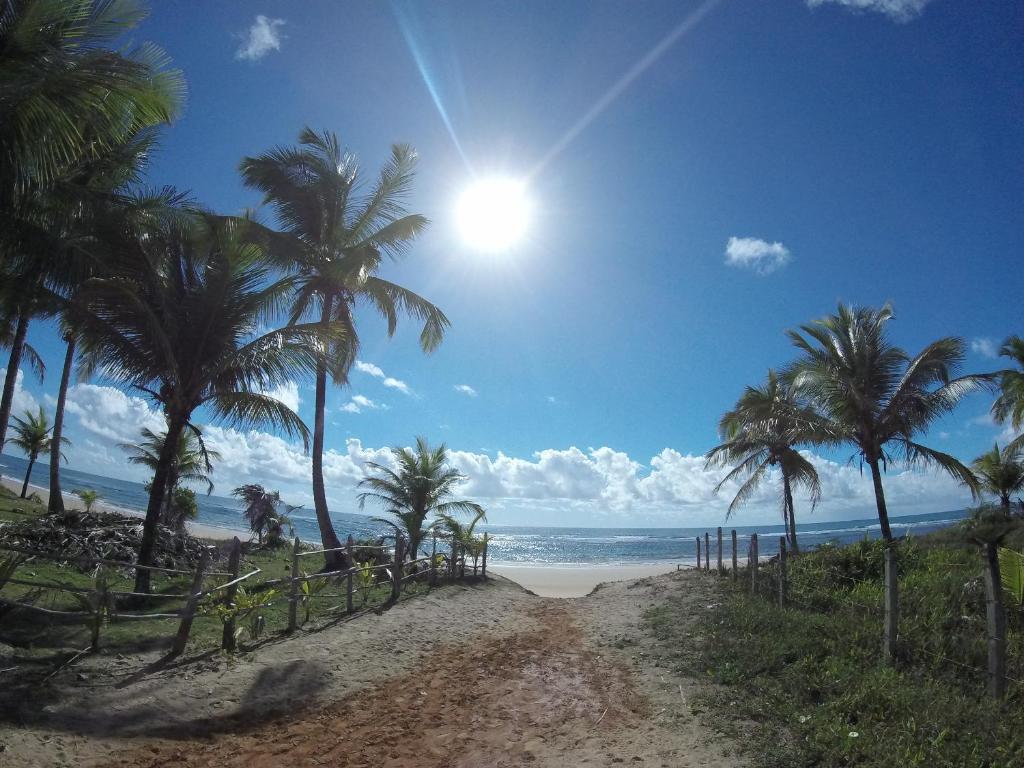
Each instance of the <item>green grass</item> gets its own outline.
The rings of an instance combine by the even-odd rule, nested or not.
[[[45,654],[86,648],[90,641],[90,632],[85,619],[51,617],[25,610],[15,609],[0,618],[0,641],[24,653]],[[246,594],[272,604],[261,608],[265,629],[260,640],[270,639],[286,631],[288,620],[288,585],[265,587],[264,581],[290,576],[291,551],[287,547],[275,550],[260,550],[243,553],[240,565],[241,575],[258,568],[261,572],[242,583]],[[180,622],[176,619],[119,620],[115,617],[101,628],[100,645],[105,651],[126,653],[168,648]],[[121,610],[143,613],[169,613],[181,610],[185,600],[160,596],[187,593],[192,577],[153,573],[153,597],[121,602]],[[89,588],[95,587],[94,573],[51,561],[35,560],[21,564],[14,575],[19,579]],[[190,652],[220,648],[223,624],[215,612],[216,600],[207,599],[200,607],[200,612],[193,624],[189,645]],[[345,615],[344,582],[332,579],[326,588],[309,596],[310,627]],[[0,521],[18,521],[46,513],[42,505],[22,500],[0,487]],[[52,610],[81,611],[83,606],[72,594],[55,590],[48,591],[35,604]],[[133,590],[133,570],[105,569],[110,590],[127,591]],[[366,597],[365,607],[382,605],[391,595],[390,584],[377,584]],[[7,583],[0,594],[10,600],[19,599],[35,588]],[[243,616],[236,622],[242,630],[238,646],[243,650],[256,644],[246,629],[249,623]],[[412,581],[405,583],[402,599],[430,591],[427,585]],[[210,542],[218,545],[218,558],[209,569],[226,571],[226,542]],[[307,573],[313,573],[324,566],[322,558],[307,555],[300,564]],[[228,582],[228,577],[207,577],[204,589]],[[353,607],[359,611],[364,605],[363,596],[356,590]],[[304,623],[307,605],[299,604],[297,621]]]
[[[763,593],[751,597],[746,573],[735,588],[723,579],[721,604],[701,616],[693,638],[677,635],[688,623],[673,616],[683,603],[670,597],[647,613],[647,630],[666,645],[688,650],[675,654],[678,668],[717,683],[700,703],[715,727],[739,737],[756,764],[774,768],[806,766],[935,766],[992,768],[1024,765],[1024,686],[1011,684],[1007,701],[995,702],[986,696],[986,641],[981,558],[976,547],[962,545],[956,535],[947,533],[928,541],[904,541],[899,544],[901,618],[897,664],[890,668],[881,662],[883,548],[880,542],[863,542],[845,547],[828,547],[790,560],[789,577],[792,602],[785,610],[776,606],[774,566],[761,565]],[[1009,675],[1024,681],[1024,615],[1011,607],[1008,636]]]

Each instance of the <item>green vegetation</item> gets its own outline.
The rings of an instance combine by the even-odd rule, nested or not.
[[[261,484],[247,484],[233,489],[232,495],[241,500],[246,504],[243,514],[252,532],[257,534],[259,545],[263,546],[265,534],[268,546],[278,546],[283,543],[284,525],[290,525],[290,521],[286,514],[280,512],[279,507],[283,505],[279,492],[266,490]]]
[[[391,448],[397,471],[374,462],[366,462],[366,468],[371,474],[359,482],[359,487],[368,489],[357,496],[361,510],[369,500],[382,504],[392,518],[372,518],[391,527],[408,542],[407,556],[411,559],[416,559],[426,532],[425,521],[432,513],[440,519],[453,513],[467,513],[482,516],[483,508],[472,501],[451,499],[456,487],[466,479],[461,472],[448,465],[447,449],[444,444],[432,449],[424,437],[417,437],[415,451],[401,447]]]
[[[40,454],[50,450],[52,439],[52,428],[41,405],[37,413],[25,412],[25,418],[13,417],[14,424],[13,435],[9,442],[27,455],[29,460],[20,496],[25,499],[33,468]],[[71,443],[64,437],[61,441],[65,444]],[[63,455],[58,451],[58,457],[63,459]]]
[[[746,571],[735,585],[723,579],[721,603],[702,615],[698,653],[677,659],[683,670],[718,683],[700,702],[716,726],[744,740],[755,765],[783,768],[854,765],[875,768],[901,766],[1010,768],[1024,762],[1024,685],[1012,682],[1006,701],[998,702],[986,696],[986,635],[982,556],[959,527],[932,538],[894,542],[899,559],[900,611],[898,655],[896,666],[886,666],[881,659],[884,541],[865,541],[844,547],[828,546],[789,560],[789,607],[778,608],[774,564],[761,564],[762,593],[751,597]],[[682,602],[671,597],[647,615],[649,631],[671,645],[694,642],[675,635],[687,623],[671,618]],[[1024,616],[1018,603],[1008,611],[1008,677],[1024,681]],[[1017,522],[1004,539],[1018,547],[1024,537],[1024,524]]]
[[[92,489],[77,489],[73,493],[80,498],[84,505],[86,513],[92,512],[92,508],[100,498],[100,494],[96,491]]]
[[[991,409],[993,416],[999,424],[1009,422],[1015,430],[1022,431],[1007,447],[1011,450],[1024,450],[1024,377],[1024,338],[1014,335],[1007,338],[1000,350],[1000,355],[1009,359],[1016,365],[1016,369],[1007,369],[1000,373],[1000,392]]]
[[[100,646],[104,651],[129,653],[168,648],[179,623],[176,618],[144,620],[118,620],[116,610],[150,613],[180,611],[184,601],[179,597],[168,597],[187,593],[192,575],[153,574],[151,598],[120,598],[116,604],[90,607],[82,603],[83,595],[4,583],[4,559],[0,559],[0,583],[5,600],[23,599],[32,593],[34,604],[55,610],[90,613],[87,618],[51,617],[0,605],[0,642],[14,647],[19,658],[46,660],[58,653],[88,648],[95,628],[100,625]],[[264,586],[265,582],[290,576],[290,551],[245,546],[240,563],[241,574],[260,568],[260,573],[243,583],[233,609],[226,609],[219,598],[206,598],[200,605],[200,614],[193,625],[189,646],[197,651],[219,649],[224,618],[234,613],[244,652],[259,641],[280,637],[288,624],[287,586]],[[132,571],[104,568],[97,572],[55,562],[17,558],[12,573],[18,578],[94,590],[99,577],[108,591],[133,591]],[[300,619],[314,628],[344,617],[345,604],[343,579],[314,580],[308,593],[303,592]],[[357,607],[383,605],[391,596],[391,582],[379,582],[381,570],[356,574]],[[0,488],[0,524],[32,520],[46,514],[45,506],[22,500]],[[411,580],[404,586],[403,599],[430,591],[425,581]],[[226,569],[228,542],[220,541],[216,558],[209,567],[213,571]],[[325,565],[321,558],[304,557],[304,566],[311,572]],[[210,576],[203,585],[207,589],[229,581],[225,576]]]
[[[1011,507],[1011,495],[1024,493],[1024,462],[1021,458],[1022,448],[1014,448],[1013,445],[1000,449],[997,442],[992,449],[974,460],[971,467],[983,491],[998,498],[1004,513],[1009,515]]]

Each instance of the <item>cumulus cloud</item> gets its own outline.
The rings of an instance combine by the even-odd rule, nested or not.
[[[458,384],[453,387],[455,391],[470,397],[475,397],[479,394],[473,387],[467,384]]]
[[[29,411],[36,412],[39,406],[39,401],[29,392],[23,387],[24,377],[24,371],[19,369],[16,377],[14,393],[11,413],[16,416],[22,417],[24,413]]]
[[[81,383],[69,388],[66,405],[67,413],[75,415],[80,426],[92,434],[118,442],[135,442],[139,439],[142,428],[146,427],[155,432],[166,430],[166,423],[161,413],[144,399],[129,395],[112,387]]]
[[[766,275],[786,265],[791,259],[790,251],[780,242],[768,242],[759,238],[741,237],[729,237],[725,252],[725,263],[730,266],[750,269],[761,275]]]
[[[814,8],[829,4],[841,6],[856,12],[875,12],[880,13],[897,22],[907,22],[920,15],[931,0],[807,0],[808,7]]]
[[[984,357],[993,359],[999,357],[999,345],[993,339],[986,337],[978,337],[971,340],[970,346],[971,351]]]
[[[280,401],[294,412],[298,412],[301,402],[298,386],[297,382],[291,381],[272,390],[266,390],[261,393]]]
[[[285,19],[272,18],[262,15],[257,15],[253,23],[243,36],[241,43],[235,54],[236,59],[251,61],[259,60],[271,52],[280,50],[282,37],[281,27],[285,24]]]
[[[342,411],[350,413],[360,413],[364,410],[388,410],[388,405],[377,402],[361,394],[355,394],[350,401],[341,407]]]
[[[386,375],[384,371],[377,365],[363,361],[357,360],[354,364],[355,370],[369,375],[375,378],[381,379],[382,385],[388,388],[391,388],[411,396],[413,392],[407,383],[399,379]]]

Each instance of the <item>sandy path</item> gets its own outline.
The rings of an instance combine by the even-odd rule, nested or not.
[[[462,766],[574,766],[578,765],[729,766],[741,764],[724,754],[729,746],[695,720],[679,690],[693,691],[695,681],[673,679],[652,650],[642,653],[646,636],[640,628],[642,612],[664,589],[683,589],[705,603],[713,581],[691,574],[676,574],[606,586],[587,597],[571,600],[539,598],[503,581],[478,589],[457,587],[405,603],[379,617],[370,615],[324,630],[262,647],[246,662],[192,661],[175,670],[139,675],[138,660],[129,660],[113,686],[76,681],[79,669],[60,685],[63,698],[44,705],[23,702],[3,721],[22,720],[26,725],[0,737],[8,745],[0,764],[22,765],[199,766],[364,766],[378,768]],[[305,710],[288,711],[303,702]]]

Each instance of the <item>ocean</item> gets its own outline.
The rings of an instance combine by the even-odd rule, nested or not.
[[[489,548],[489,562],[572,566],[625,564],[694,563],[696,558],[696,537],[704,534],[708,527],[645,528],[534,527],[498,525],[486,525],[481,527],[493,536]],[[128,510],[145,510],[148,496],[140,483],[62,468],[62,483],[66,493],[84,487],[95,490],[106,503]],[[843,544],[880,535],[876,518],[827,522],[798,521],[798,535],[801,547],[806,549],[828,542]],[[241,503],[232,498],[197,493],[199,515],[197,523],[232,530],[244,529]],[[947,526],[964,518],[967,512],[963,509],[891,518],[890,523],[895,535],[918,535]],[[357,539],[389,533],[386,527],[361,514],[332,512],[331,517],[342,540],[350,533]],[[751,533],[758,533],[760,554],[768,557],[778,552],[778,538],[785,533],[780,522],[776,525],[736,526],[740,552],[745,557]],[[297,535],[304,540],[319,542],[319,535],[313,510],[301,508],[290,514]],[[5,454],[0,457],[0,471],[5,477],[22,479],[27,468],[27,460]],[[33,471],[33,482],[44,487],[48,481],[48,466],[38,462]],[[723,522],[725,558],[730,558],[730,525]],[[715,549],[715,531],[711,530],[712,553]]]

